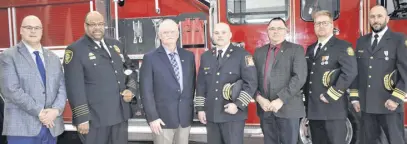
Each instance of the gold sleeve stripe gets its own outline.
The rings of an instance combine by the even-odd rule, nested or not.
[[[331,86],[328,90],[327,94],[332,98],[332,99],[337,100],[343,95],[338,92],[332,87]]]
[[[247,92],[243,91],[241,91],[240,94],[239,98],[237,99],[242,102],[243,106],[247,106],[250,102],[251,98],[249,94]]]
[[[83,115],[89,114],[89,110],[87,104],[84,104],[73,108],[72,110],[73,116],[73,118],[76,118]]]
[[[350,89],[350,97],[358,97],[358,90],[356,89]]]
[[[392,95],[402,100],[404,100],[404,99],[406,95],[406,93],[401,90],[397,88],[393,91]]]
[[[205,97],[201,96],[196,96],[194,102],[195,102],[195,106],[199,106],[197,107],[201,106],[204,106],[205,101]]]

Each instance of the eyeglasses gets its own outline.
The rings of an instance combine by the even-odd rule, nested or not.
[[[329,21],[323,21],[321,22],[316,22],[315,21],[314,26],[327,26],[332,23]]]
[[[94,23],[86,23],[86,25],[92,28],[99,27],[104,27],[105,25],[104,21],[103,23],[96,23],[98,24]]]
[[[177,33],[177,31],[162,31],[162,34],[165,35],[173,35]]]
[[[287,29],[283,27],[282,27],[271,27],[267,29],[270,31],[283,31]]]
[[[42,30],[42,27],[38,26],[35,27],[31,26],[22,26],[20,27],[24,28],[28,30],[30,30],[33,31],[31,30],[37,31]]]

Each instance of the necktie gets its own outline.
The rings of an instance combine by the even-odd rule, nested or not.
[[[222,50],[218,50],[217,60],[219,65],[221,64],[222,56],[223,51]]]
[[[264,75],[263,88],[266,95],[267,95],[269,83],[270,83],[269,80],[272,66],[274,62],[275,56],[275,51],[276,47],[274,46],[268,49],[268,50],[265,66],[264,71]]]
[[[46,85],[46,74],[44,65],[42,60],[39,54],[39,51],[34,51],[33,54],[34,52],[36,59],[35,57],[36,61],[36,64],[41,76],[43,84],[44,84],[45,87]]]
[[[371,47],[372,49],[373,50],[374,50],[378,43],[378,36],[379,38],[378,34],[375,34],[374,37],[375,38]]]
[[[109,56],[110,58],[109,52],[108,54],[107,49],[105,49],[102,42],[100,42],[100,47],[105,55]]]
[[[175,58],[175,55],[178,53],[173,52],[175,53],[171,53],[169,54],[170,56],[170,61],[172,66],[174,70],[175,75],[177,79],[178,82],[180,79],[179,72],[179,68],[177,62]]]
[[[314,58],[317,57],[317,56],[319,52],[322,47],[322,45],[323,44],[319,43],[317,49],[315,53]]]

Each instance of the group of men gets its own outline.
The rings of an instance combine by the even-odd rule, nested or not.
[[[288,30],[286,23],[282,18],[272,18],[268,24],[267,31],[270,43],[256,49],[253,56],[242,48],[231,44],[232,34],[228,25],[220,22],[214,26],[213,34],[214,48],[202,54],[197,74],[194,54],[178,46],[179,31],[177,23],[167,18],[159,25],[158,34],[162,46],[144,55],[143,61],[140,71],[140,92],[148,123],[153,133],[154,144],[187,144],[195,107],[200,122],[206,125],[208,144],[243,144],[245,120],[247,119],[247,107],[253,98],[257,103],[257,111],[260,118],[265,144],[296,144],[298,140],[299,122],[302,117],[309,118],[313,144],[345,144],[348,100],[350,100],[355,110],[362,113],[363,144],[374,144],[383,130],[390,144],[404,144],[403,113],[403,101],[406,89],[404,82],[407,78],[407,41],[403,35],[391,31],[387,26],[388,18],[386,8],[377,5],[370,10],[369,21],[373,32],[358,39],[355,50],[350,43],[333,36],[333,17],[327,10],[314,13],[314,28],[318,41],[311,45],[304,51],[303,47],[285,40]],[[83,143],[88,144],[104,143],[115,144],[127,144],[127,120],[131,117],[130,102],[137,90],[136,83],[137,75],[133,72],[132,65],[123,46],[119,41],[104,37],[104,18],[99,12],[91,12],[86,15],[84,26],[86,34],[67,48],[62,65],[55,54],[41,46],[42,28],[41,20],[34,16],[26,16],[22,22],[20,32],[22,40],[16,47],[5,50],[0,56],[0,86],[5,102],[3,135],[7,136],[8,144],[56,144],[56,137],[64,131],[62,116],[67,97],[73,112],[73,123],[77,128]],[[307,98],[304,107],[303,94]]]

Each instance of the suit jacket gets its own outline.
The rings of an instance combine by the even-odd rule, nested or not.
[[[66,101],[66,93],[62,67],[58,56],[52,52],[46,49],[43,49],[43,53],[46,75],[46,87],[44,87],[39,71],[37,68],[36,64],[24,43],[21,42],[13,48],[6,49],[0,56],[0,80],[1,92],[5,100],[3,135],[14,136],[34,136],[38,135],[41,129],[42,125],[38,117],[41,110],[47,108],[54,108],[58,109],[60,113],[54,121],[55,127],[50,129],[51,134],[54,136],[60,135],[64,130],[63,120],[61,115],[64,109]]]
[[[201,56],[200,65],[197,82],[197,89],[195,101],[195,107],[197,111],[205,111],[207,120],[213,122],[219,123],[226,122],[243,120],[247,119],[247,108],[257,88],[257,77],[252,55],[240,47],[230,44],[224,54],[220,64],[218,64],[216,53],[216,48],[212,48],[212,50],[206,52]],[[228,101],[223,98],[222,93],[224,85],[228,83],[234,83],[239,80],[243,80],[243,85],[239,95],[236,101]],[[224,105],[231,102],[235,103],[239,110],[235,115],[224,112]]]
[[[281,109],[275,114],[277,117],[290,118],[299,118],[305,116],[305,110],[303,100],[303,94],[301,89],[305,82],[307,75],[307,66],[304,55],[304,48],[301,46],[290,42],[284,41],[281,45],[280,51],[277,54],[275,59],[274,64],[269,64],[269,68],[271,65],[271,69],[268,79],[270,83],[265,93],[263,82],[265,78],[264,76],[264,72],[267,56],[268,51],[270,44],[264,46],[256,49],[254,56],[255,65],[256,65],[259,86],[258,88],[260,95],[271,101],[280,98],[284,103]],[[258,103],[257,107],[257,111],[260,118],[263,118],[265,112],[263,110]],[[266,113],[272,113],[271,111]]]
[[[345,93],[357,75],[357,64],[353,49],[350,43],[343,40],[338,39],[333,35],[329,40],[320,50],[317,56],[314,57],[314,52],[317,42],[309,46],[307,49],[306,57],[308,66],[308,75],[306,84],[304,86],[304,91],[307,101],[307,118],[313,120],[322,120],[347,119],[348,103],[348,98],[346,93]],[[339,69],[340,73],[336,81],[332,86],[326,87],[322,84],[324,72]],[[328,104],[319,99],[322,93],[329,102]]]
[[[174,129],[180,127],[178,126],[185,127],[190,126],[193,118],[193,101],[195,89],[195,59],[193,53],[181,48],[177,48],[178,54],[180,58],[182,67],[183,88],[182,92],[172,66],[165,50],[161,45],[159,48],[144,55],[143,63],[140,69],[140,88],[142,101],[147,120],[149,122],[160,119],[166,124],[163,128],[169,128]]]
[[[404,35],[400,33],[392,32],[389,28],[383,36],[374,50],[372,50],[371,45],[372,35],[371,33],[361,37],[357,41],[356,52],[359,74],[353,83],[351,88],[355,93],[351,100],[360,100],[361,110],[367,113],[381,114],[385,114],[397,112],[398,113],[404,111],[404,103],[403,101],[406,94],[406,87],[405,82],[407,79],[407,41]],[[391,73],[394,69],[398,71],[398,79],[395,83],[395,90],[386,90],[384,84],[384,76]],[[394,112],[387,109],[384,105],[389,98],[400,104]]]
[[[127,56],[124,46],[117,40],[108,38],[104,38],[105,43],[111,55],[111,56],[103,49],[98,46],[91,38],[86,35],[66,48],[64,62],[65,75],[67,91],[67,96],[72,109],[73,119],[73,124],[76,125],[89,121],[91,127],[98,127],[111,126],[127,120],[131,117],[130,103],[124,101],[121,93],[126,89],[130,89],[135,94],[134,89],[126,83],[126,79],[125,70],[129,69],[131,63]]]

